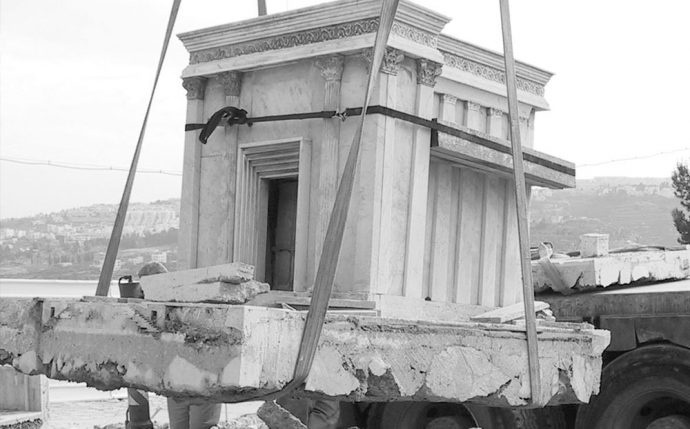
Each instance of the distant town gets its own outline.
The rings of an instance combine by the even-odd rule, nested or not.
[[[101,269],[118,206],[101,204],[23,218],[0,220],[0,278],[40,278],[86,280],[96,279]],[[115,275],[135,274],[143,263],[151,261],[164,262],[171,270],[175,269],[179,215],[179,200],[174,199],[149,203],[134,203],[130,205],[126,219],[119,251],[115,266]]]
[[[608,233],[612,247],[623,247],[638,244],[674,246],[678,236],[671,219],[670,211],[679,205],[674,195],[670,179],[656,178],[625,178],[608,177],[578,181],[577,189],[558,191],[536,188],[532,191],[530,208],[531,240],[533,245],[543,241],[552,242],[557,250],[566,251],[577,249],[580,234],[591,232]],[[98,278],[117,209],[116,205],[100,204],[22,218],[0,220],[0,278],[10,278],[93,280]],[[172,199],[148,203],[131,203],[125,224],[124,232],[115,266],[115,276],[135,274],[144,262],[157,261],[164,263],[170,271],[176,269],[179,216],[179,199]]]

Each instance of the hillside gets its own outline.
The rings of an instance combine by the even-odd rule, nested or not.
[[[673,246],[678,244],[676,240],[678,236],[671,219],[671,210],[679,205],[673,194],[670,180],[637,178],[599,178],[588,180],[579,180],[576,189],[557,191],[542,189],[534,189],[531,205],[531,240],[533,244],[543,241],[551,241],[556,249],[564,251],[577,249],[580,235],[587,232],[606,233],[610,234],[610,244],[612,248],[635,244],[643,244]]]
[[[610,177],[579,181],[576,189],[559,191],[537,188],[533,189],[530,209],[532,245],[544,241],[552,242],[559,251],[577,250],[580,235],[589,232],[609,233],[611,248],[626,246],[633,243],[672,246],[677,244],[677,234],[673,226],[670,211],[678,205],[669,180],[654,178],[621,178]],[[97,279],[117,209],[117,205],[94,205],[25,218],[0,220],[0,277],[30,278]],[[172,199],[150,203],[133,203],[128,214],[116,268],[116,275],[134,274],[142,264],[153,259],[164,260],[171,270],[175,267],[179,210],[179,200]]]
[[[90,280],[98,278],[117,210],[117,205],[99,204],[29,217],[0,220],[0,277],[11,278],[36,278]],[[132,203],[127,215],[115,269],[115,276],[134,274],[143,263],[153,260],[164,261],[169,268],[174,269],[179,221],[179,200],[172,199],[147,203]]]

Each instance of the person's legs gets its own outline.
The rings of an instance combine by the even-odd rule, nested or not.
[[[222,404],[210,403],[205,404],[195,405],[189,406],[189,420],[190,424],[189,429],[209,429],[219,423],[221,412]],[[176,429],[171,426],[171,429]]]
[[[170,425],[170,429],[190,429],[190,407],[187,400],[171,398],[167,398],[167,405]]]
[[[335,429],[337,426],[340,414],[340,405],[338,400],[309,400],[309,406],[308,421],[307,425],[308,429]]]

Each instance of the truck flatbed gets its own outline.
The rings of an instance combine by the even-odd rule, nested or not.
[[[640,345],[652,342],[669,342],[686,347],[690,347],[690,279],[641,285],[610,287],[604,290],[598,290],[566,296],[554,293],[540,294],[539,299],[548,302],[557,320],[573,322],[588,322],[599,328],[611,331],[611,343],[606,351],[625,351],[634,349]]]

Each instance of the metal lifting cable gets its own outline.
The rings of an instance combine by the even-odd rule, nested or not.
[[[147,123],[162,67],[164,61],[181,0],[174,0],[171,10],[154,80],[149,100],[140,131],[138,140],[117,214],[114,225],[108,245],[106,254],[101,271],[96,292],[96,296],[107,296],[109,289],[126,216],[135,175],[146,129]]]
[[[532,403],[536,405],[546,405],[542,397],[540,389],[540,376],[538,352],[538,340],[536,328],[534,305],[534,295],[532,279],[527,208],[527,198],[518,115],[518,105],[516,85],[516,78],[508,0],[499,0],[500,6],[506,75],[507,94],[509,111],[510,135],[511,139],[515,185],[518,231],[521,259],[521,266],[523,285],[523,297],[525,313],[525,324],[528,354],[528,365],[530,381]]]

